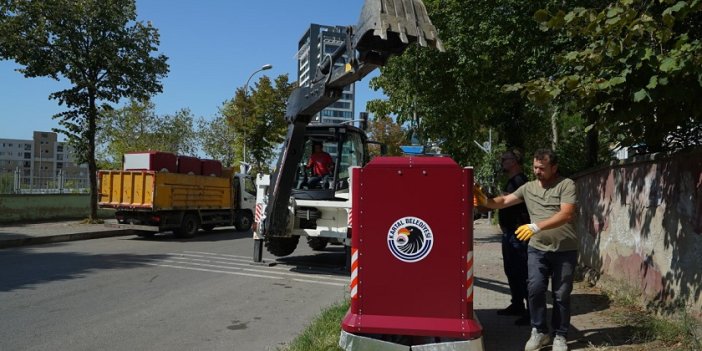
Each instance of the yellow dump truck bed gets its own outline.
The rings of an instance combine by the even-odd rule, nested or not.
[[[99,172],[99,207],[105,208],[164,210],[226,209],[233,208],[233,199],[231,183],[231,177],[219,177],[148,171],[129,171],[112,170]]]

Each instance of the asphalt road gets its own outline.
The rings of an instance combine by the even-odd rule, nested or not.
[[[302,241],[293,256],[272,267],[250,265],[253,244],[250,233],[238,233],[228,228],[187,240],[182,240],[166,235],[147,240],[129,236],[43,245],[0,250],[0,350],[274,350],[290,341],[324,308],[347,297],[348,276],[343,269],[344,259],[343,246],[333,246],[320,253],[312,252]]]

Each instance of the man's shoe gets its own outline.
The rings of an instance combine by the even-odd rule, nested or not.
[[[531,335],[530,339],[527,342],[525,346],[524,351],[536,351],[550,342],[551,338],[549,335],[538,332],[536,328],[532,328]]]
[[[529,325],[531,324],[530,317],[529,313],[526,313],[521,316],[521,317],[516,320],[515,320],[514,324],[518,326],[524,326]]]
[[[523,306],[521,306],[514,304],[510,304],[507,308],[496,311],[498,315],[513,315],[520,316],[524,314],[526,310]]]
[[[565,337],[558,335],[556,335],[553,341],[552,350],[553,351],[568,351],[567,341],[566,341]]]

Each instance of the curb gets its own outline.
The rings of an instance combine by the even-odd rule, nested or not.
[[[134,235],[133,230],[123,229],[118,230],[113,230],[94,232],[89,232],[65,234],[37,237],[29,237],[16,239],[0,240],[0,249],[7,248],[26,246],[62,242],[84,240],[103,238],[109,237]]]

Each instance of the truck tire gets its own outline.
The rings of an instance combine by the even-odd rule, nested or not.
[[[298,244],[299,240],[299,236],[288,237],[270,237],[266,238],[265,242],[265,246],[268,252],[274,255],[274,256],[281,257],[289,255],[294,252]]]
[[[315,251],[320,251],[325,249],[329,241],[325,238],[315,237],[308,237],[307,239],[307,243],[310,248]]]
[[[174,230],[175,236],[181,238],[190,238],[194,237],[197,233],[199,225],[198,217],[194,214],[189,213],[184,216],[180,228]]]
[[[250,230],[253,223],[253,217],[250,211],[239,211],[236,215],[234,224],[238,232],[239,231],[246,231]]]

